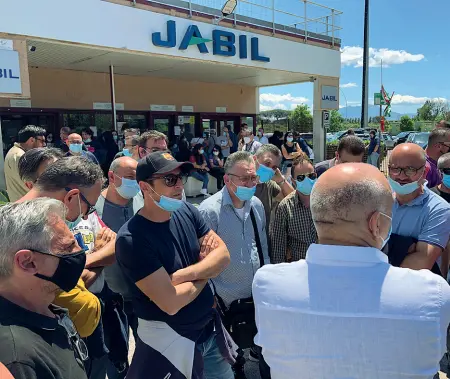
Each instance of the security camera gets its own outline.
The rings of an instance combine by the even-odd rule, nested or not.
[[[31,52],[35,52],[37,48],[35,47],[37,46],[29,46],[29,51]]]

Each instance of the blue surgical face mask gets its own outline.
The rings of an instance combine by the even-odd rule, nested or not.
[[[306,178],[302,181],[300,181],[296,180],[296,190],[300,192],[301,194],[306,195],[310,195],[313,188],[317,180],[318,179],[314,179],[314,180],[307,177],[304,177]]]
[[[82,145],[80,144],[71,144],[69,145],[69,149],[72,153],[76,153],[77,154],[82,152]]]
[[[450,188],[450,175],[446,174],[443,174],[443,183],[445,187]]]
[[[128,150],[130,149],[125,149],[125,147],[122,151],[122,153],[125,155],[123,156],[132,157],[132,153]]]
[[[154,200],[153,197],[150,196],[157,206],[165,211],[170,212],[174,212],[181,208],[182,204],[183,206],[183,202],[182,200],[174,199],[167,197],[163,195],[160,195],[153,190],[154,189],[150,187],[152,191],[156,194],[160,196],[160,200],[158,201]]]
[[[122,179],[122,183],[119,187],[115,187],[118,193],[122,198],[127,199],[131,199],[139,193],[140,189],[139,185],[136,180],[129,179],[125,178],[120,178]]]
[[[243,201],[247,201],[251,199],[254,195],[256,191],[256,186],[250,187],[252,188],[240,186],[236,186],[237,188],[235,194],[238,198],[239,200]]]
[[[70,221],[66,219],[65,222],[69,229],[69,230],[73,231],[77,225],[81,222],[83,216],[81,208],[80,196],[78,193],[78,197],[79,211],[80,211],[79,215],[74,221]]]
[[[256,175],[260,177],[259,178],[260,182],[265,183],[271,180],[275,174],[275,171],[272,169],[258,162],[259,163],[259,167],[257,171],[256,170]]]
[[[381,249],[382,251],[388,242],[390,238],[392,231],[392,218],[389,216],[381,212],[380,213],[380,214],[390,219],[391,222],[389,231],[387,236],[386,239],[384,239],[380,236],[383,242],[382,245]]]
[[[413,182],[402,185],[391,178],[389,176],[389,183],[393,191],[394,192],[399,195],[408,195],[412,193],[419,188],[419,186],[418,181]]]

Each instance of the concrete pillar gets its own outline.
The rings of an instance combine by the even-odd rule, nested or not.
[[[335,78],[316,77],[314,82],[313,115],[313,141],[314,159],[316,163],[322,161],[326,159],[325,152],[326,154],[326,131],[323,127],[322,122],[322,111],[326,109],[321,109],[322,92],[322,86],[335,86],[339,89],[339,79]],[[338,97],[337,102],[337,108],[339,105],[339,99]],[[339,90],[337,90],[337,96],[339,96]]]

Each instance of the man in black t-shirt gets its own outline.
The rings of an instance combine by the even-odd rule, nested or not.
[[[153,152],[139,162],[136,172],[136,177],[144,197],[144,207],[119,230],[116,246],[116,258],[130,288],[134,310],[139,320],[138,337],[135,354],[127,375],[128,379],[147,378],[150,371],[155,378],[171,377],[178,378],[186,377],[232,379],[233,375],[230,364],[222,357],[218,344],[213,295],[207,280],[220,274],[230,261],[228,250],[222,240],[207,227],[196,207],[182,201],[183,183],[192,167],[191,163],[179,163],[167,152]],[[213,246],[202,253],[200,249],[213,240]]]

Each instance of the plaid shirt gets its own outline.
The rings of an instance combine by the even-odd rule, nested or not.
[[[297,191],[294,191],[285,198],[279,205],[276,211],[274,220],[271,225],[272,263],[280,263],[300,260],[305,259],[307,250],[311,244],[317,242],[317,234],[313,222],[310,209],[304,206],[299,197]]]

